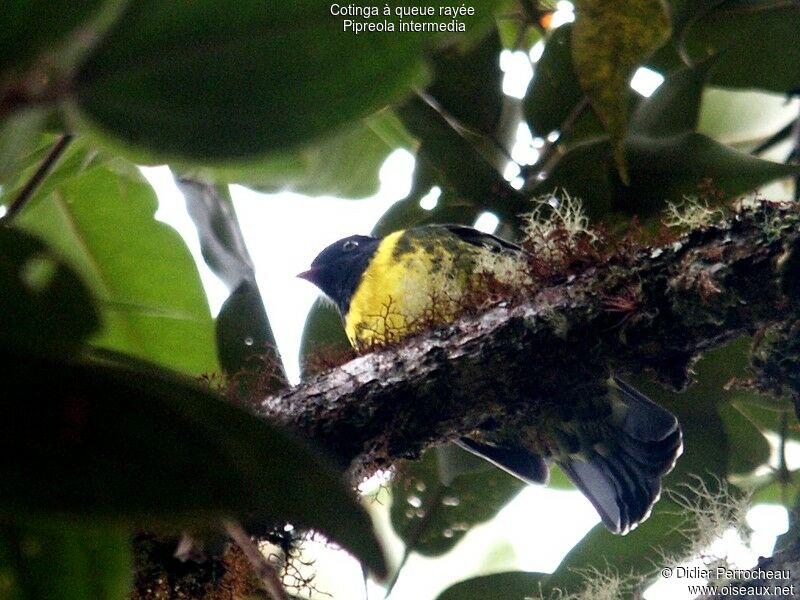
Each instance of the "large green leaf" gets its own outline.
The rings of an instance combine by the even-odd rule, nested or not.
[[[697,128],[703,91],[710,70],[716,61],[716,57],[712,57],[690,67],[684,67],[670,74],[653,94],[640,102],[630,121],[631,134],[655,137],[664,137],[693,131]]]
[[[425,79],[421,51],[441,35],[412,33],[359,35],[343,31],[343,19],[331,14],[330,3],[319,0],[297,3],[244,0],[223,4],[210,0],[142,0],[131,3],[117,24],[85,64],[75,83],[77,103],[83,114],[103,130],[128,144],[164,155],[205,160],[240,159],[291,148],[330,132],[336,127],[368,114],[399,98]]]
[[[712,75],[711,82],[716,85],[745,88],[759,88],[785,93],[800,88],[800,47],[796,44],[785,44],[786,40],[794,39],[800,26],[800,7],[795,3],[776,3],[770,0],[727,0],[695,21],[686,32],[684,45],[688,54],[694,59],[722,52],[719,62]]]
[[[329,195],[344,198],[357,198],[369,196],[377,192],[379,187],[379,170],[389,153],[396,148],[413,149],[416,143],[391,109],[386,108],[358,122],[339,129],[333,133],[296,149],[272,154],[268,158],[237,166],[203,168],[200,173],[217,181],[244,183],[254,189],[270,193],[288,191],[309,195]]]
[[[304,377],[310,375],[318,369],[333,365],[327,365],[329,359],[336,363],[345,361],[336,361],[336,357],[347,357],[352,350],[344,330],[341,317],[335,307],[327,300],[319,299],[312,306],[305,322],[299,351],[301,368]]]
[[[560,129],[563,122],[578,103],[583,99],[584,95],[573,66],[571,46],[572,24],[566,24],[552,31],[548,38],[542,56],[535,66],[534,75],[524,101],[525,115],[533,134],[544,137],[552,131]]]
[[[3,95],[3,77],[12,69],[18,73],[27,67],[40,53],[54,52],[67,35],[93,16],[103,5],[108,4],[107,0],[4,0],[0,6],[0,30],[3,34],[0,38],[0,100]]]
[[[740,411],[737,404],[731,403],[720,407],[720,413],[724,426],[726,436],[736,447],[738,451],[729,453],[728,462],[728,473],[733,475],[740,474],[746,475],[767,464],[770,458],[770,445],[759,428]]]
[[[3,348],[40,354],[49,353],[64,353],[68,355],[77,352],[86,337],[93,333],[99,326],[99,316],[90,294],[76,273],[66,265],[64,261],[40,241],[22,232],[0,226],[0,287],[4,291],[0,295],[0,344]]]
[[[700,134],[690,132],[663,138],[631,136],[626,145],[631,181],[629,186],[622,186],[611,167],[611,149],[608,141],[602,139],[577,145],[569,150],[560,160],[548,178],[537,184],[532,190],[532,194],[545,194],[561,188],[585,200],[588,214],[594,219],[608,219],[612,211],[628,215],[635,214],[644,219],[657,216],[669,201],[682,201],[685,195],[697,194],[701,181],[710,178],[716,188],[722,190],[726,197],[734,197],[776,179],[795,175],[800,171],[800,167],[762,160],[735,150]]]
[[[69,142],[62,154],[38,186],[28,202],[28,207],[37,203],[65,181],[94,166],[106,163],[110,160],[109,155],[100,152],[86,141],[79,138]],[[15,158],[8,176],[8,182],[0,193],[0,203],[9,206],[32,177],[50,152],[61,140],[61,136],[50,134],[39,135],[34,132],[30,141],[21,146],[28,149]]]
[[[397,110],[407,129],[421,141],[418,157],[434,175],[441,186],[450,188],[461,202],[495,212],[503,218],[514,221],[520,212],[527,208],[527,201],[524,195],[512,188],[505,180],[486,154],[462,132],[457,130],[444,114],[421,97],[414,97]]]
[[[477,459],[473,459],[468,469],[452,470],[452,456],[444,462],[451,467],[443,472],[442,458],[439,453],[428,451],[420,460],[407,464],[392,483],[392,502],[390,513],[393,528],[410,549],[425,555],[441,555],[450,550],[475,525],[489,520],[519,492],[525,484],[505,472]],[[454,452],[465,452],[453,448]]]
[[[500,68],[499,59],[501,48],[499,35],[496,31],[471,48],[464,48],[456,44],[434,55],[432,62],[435,78],[426,91],[451,115],[457,119],[459,123],[473,131],[492,136],[500,120],[503,102],[502,83],[503,74]]]
[[[43,513],[98,517],[123,523],[211,525],[223,516],[276,524],[283,522],[318,529],[360,557],[373,571],[384,573],[383,558],[368,517],[341,478],[341,474],[302,443],[187,378],[134,359],[105,355],[103,362],[87,363],[2,355],[0,363],[5,389],[3,404],[15,417],[0,420],[0,454],[14,459],[0,463],[3,492],[0,502],[0,515]]]
[[[516,571],[500,573],[472,578],[455,584],[440,594],[436,600],[485,600],[491,598],[501,600],[526,600],[530,598],[536,598],[539,591],[539,583],[548,576],[547,574]]]
[[[212,270],[228,287],[230,294],[221,309],[215,323],[217,346],[221,366],[227,374],[232,375],[242,370],[250,358],[256,355],[271,363],[278,380],[284,380],[276,344],[256,281],[254,265],[246,246],[227,186],[214,185],[184,177],[179,177],[175,179],[185,199],[187,210],[196,227],[204,260]]]
[[[19,112],[0,122],[0,186],[7,186],[13,183],[26,162],[26,158],[35,151],[39,136],[38,135],[39,130],[43,125],[47,116],[46,112],[40,109],[31,109]]]
[[[132,580],[132,557],[129,532],[124,528],[113,525],[99,525],[61,519],[26,519],[18,522],[0,524],[0,596],[5,600],[123,600],[129,597]]]
[[[415,169],[411,191],[407,197],[391,206],[381,217],[372,229],[372,235],[382,237],[398,230],[429,223],[457,223],[471,225],[481,211],[481,207],[459,199],[458,195],[449,185],[441,183],[436,172],[428,163],[419,160]],[[431,192],[434,186],[439,187],[440,193],[435,206],[431,209],[423,208],[420,204],[421,199]]]
[[[120,173],[103,166],[96,166],[45,188],[18,217],[19,226],[42,237],[62,257],[83,276],[102,309],[104,328],[92,343],[141,357],[176,369],[195,374],[217,370],[213,323],[195,264],[185,244],[173,229],[154,220],[156,199],[152,190],[137,173]]]
[[[669,36],[670,25],[661,0],[622,0],[612,3],[601,0],[575,0],[576,18],[571,38],[573,64],[581,86],[608,133],[615,163],[622,181],[629,182],[624,143],[627,127],[627,112],[630,80],[635,70],[649,54],[664,43]]]
[[[667,0],[670,10],[673,27],[673,35],[679,39],[681,38],[686,27],[716,6],[723,3],[726,0]]]

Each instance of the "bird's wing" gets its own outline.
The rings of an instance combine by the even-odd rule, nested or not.
[[[471,227],[453,224],[439,225],[438,226],[457,236],[461,240],[472,245],[489,249],[496,252],[524,252],[524,250],[518,245],[491,234],[485,233]]]

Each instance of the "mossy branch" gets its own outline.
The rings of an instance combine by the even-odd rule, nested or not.
[[[260,415],[285,425],[329,451],[359,477],[478,429],[487,430],[533,422],[548,403],[567,403],[598,388],[609,375],[648,371],[676,389],[689,384],[689,367],[701,352],[721,345],[738,336],[796,320],[800,303],[796,282],[800,280],[800,211],[795,204],[758,202],[717,224],[697,229],[664,246],[632,249],[628,246],[520,302],[462,318],[442,328],[422,333],[398,345],[367,354],[259,403]]]

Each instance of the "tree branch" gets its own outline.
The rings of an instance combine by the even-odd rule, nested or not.
[[[800,212],[795,204],[761,202],[757,207],[739,212],[723,223],[694,231],[665,247],[623,251],[559,285],[543,289],[527,301],[460,319],[444,327],[415,336],[399,345],[363,356],[260,403],[259,414],[287,426],[330,451],[358,477],[475,430],[489,430],[534,422],[547,404],[571,402],[600,388],[609,374],[650,371],[660,380],[680,389],[689,383],[688,369],[698,354],[746,333],[797,318],[800,272]]]
[[[45,179],[69,145],[73,138],[72,134],[65,133],[61,135],[53,145],[36,170],[20,191],[15,198],[9,205],[5,214],[0,219],[0,225],[9,225],[21,211],[32,197],[39,186]]]

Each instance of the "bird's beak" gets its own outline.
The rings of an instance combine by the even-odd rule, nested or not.
[[[314,276],[316,272],[316,269],[312,267],[312,268],[306,271],[300,273],[295,276],[298,278],[300,278],[310,282],[314,283]]]

